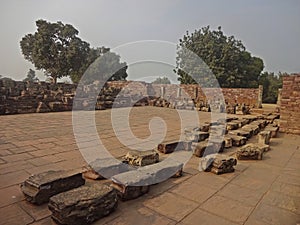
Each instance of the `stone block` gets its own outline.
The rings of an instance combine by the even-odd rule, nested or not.
[[[258,135],[258,143],[261,144],[269,144],[270,142],[271,135],[271,131],[261,131]]]
[[[81,186],[81,187],[61,193],[50,198],[50,201],[48,205],[49,208],[52,213],[52,219],[59,224],[72,225],[76,225],[89,224],[103,217],[108,215],[116,209],[118,204],[118,200],[116,192],[112,187],[102,184],[97,183],[93,183],[93,184]]]
[[[207,132],[198,131],[194,131],[192,132],[185,132],[185,136],[187,141],[198,142],[199,142],[203,141],[209,137],[209,133]]]
[[[214,160],[212,164],[212,166],[210,170],[213,174],[214,173],[218,175],[221,174],[234,172],[234,167],[237,163],[237,160],[231,157],[226,157],[218,155]]]
[[[228,148],[229,148],[233,146],[233,141],[232,137],[224,135],[226,136],[224,136],[225,146],[223,147]]]
[[[226,129],[229,130],[235,130],[239,128],[239,123],[237,122],[228,122],[226,125]]]
[[[207,147],[208,148],[212,148],[213,146],[211,142],[210,144],[207,140],[202,142],[197,143],[193,143],[192,146],[193,154],[198,157],[202,157]]]
[[[166,154],[174,152],[176,150],[191,150],[191,142],[187,141],[175,141],[171,142],[168,142],[162,143],[158,145],[157,150],[161,152]]]
[[[272,132],[271,133],[271,138],[276,138],[279,128],[280,127],[274,127],[269,125],[263,130],[268,131]]]
[[[210,156],[203,157],[200,161],[200,165],[199,169],[206,172],[210,172],[214,173],[218,175],[220,174],[234,172],[234,167],[237,163],[236,159],[229,157],[218,155],[208,155]]]
[[[124,162],[134,166],[144,166],[156,163],[159,161],[159,155],[156,151],[152,150],[144,151],[131,150],[126,154],[124,158]]]
[[[129,171],[134,170],[134,168],[132,166],[122,162],[114,158],[104,158],[102,159],[98,158],[90,163],[89,165],[94,171],[94,173],[98,174],[100,177],[96,179],[101,179],[106,178],[108,179],[117,174],[123,173]]]
[[[246,130],[239,128],[241,129],[229,131],[229,134],[240,136],[245,137],[247,139],[251,137],[253,132],[252,130],[244,129]]]
[[[85,180],[82,178],[82,174],[75,171],[49,171],[31,176],[27,179],[21,184],[21,189],[25,196],[27,201],[39,205],[49,201],[50,197],[57,194],[80,186],[84,184]]]
[[[245,137],[232,134],[228,134],[224,136],[226,137],[224,138],[231,138],[232,140],[232,145],[235,146],[241,146],[246,144],[247,138],[245,138]]]
[[[148,192],[150,187],[150,185],[154,184],[159,183],[169,178],[167,174],[171,177],[179,177],[182,173],[183,164],[179,162],[169,159],[165,160],[156,164],[144,166],[137,169],[133,171],[129,171],[124,173],[118,174],[112,177],[112,182],[113,182],[111,186],[117,190],[118,195],[120,199],[124,201],[136,198]]]
[[[260,145],[258,144],[254,144],[250,143],[252,144],[248,144],[240,148],[236,153],[237,159],[242,160],[261,160],[263,156],[264,151]]]

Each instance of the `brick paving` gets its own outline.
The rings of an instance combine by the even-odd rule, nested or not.
[[[263,225],[274,224],[295,225],[300,222],[300,137],[280,133],[278,137],[271,140],[271,151],[267,152],[263,160],[259,161],[239,161],[234,173],[221,175],[199,172],[198,168],[199,158],[192,157],[185,167],[183,176],[179,178],[172,178],[159,184],[152,186],[149,193],[135,200],[120,203],[116,211],[107,217],[101,219],[93,224],[215,224],[244,224],[248,225],[257,224]],[[80,169],[86,164],[77,146],[73,133],[71,112],[13,115],[0,117],[0,224],[54,224],[50,217],[50,213],[46,205],[36,206],[26,203],[18,185],[30,175],[48,170],[69,169]],[[135,107],[128,118],[133,134],[140,138],[146,138],[151,134],[149,130],[149,121],[154,117],[161,117],[165,122],[167,129],[165,140],[175,140],[180,138],[180,118],[176,111],[171,109],[150,107]],[[124,145],[115,137],[111,122],[111,110],[96,111],[95,118],[98,133],[105,147],[116,157],[122,157],[130,147]],[[210,113],[199,112],[200,122],[210,121]],[[187,112],[187,125],[191,125],[195,122],[190,120]],[[234,153],[234,149],[229,151],[225,150],[226,154],[230,155]]]

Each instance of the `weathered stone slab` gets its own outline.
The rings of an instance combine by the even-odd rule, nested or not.
[[[185,136],[187,141],[198,142],[199,142],[203,141],[209,137],[209,133],[207,132],[198,131],[194,131],[192,132],[185,132]]]
[[[89,224],[103,217],[108,215],[116,209],[118,200],[116,192],[112,187],[102,184],[94,183],[89,185],[85,185],[80,187],[51,197],[48,206],[52,214],[52,219],[59,224],[72,225],[76,225]]]
[[[226,129],[229,130],[235,130],[239,128],[239,122],[233,122],[235,121],[231,122],[228,122],[226,125]]]
[[[199,131],[208,132],[210,128],[210,124],[201,124],[199,128]]]
[[[224,139],[225,145],[224,146],[225,148],[229,148],[233,146],[233,140],[230,136],[226,136],[225,134]]]
[[[42,173],[31,176],[21,184],[21,189],[25,196],[27,201],[39,205],[49,201],[50,197],[57,194],[80,186],[84,184],[85,180],[82,178],[82,174],[75,171],[48,171],[43,173]]]
[[[102,159],[98,158],[89,164],[90,167],[100,176],[99,179],[104,178],[109,178],[117,174],[126,172],[134,169],[132,166],[122,162],[114,158],[104,158]]]
[[[212,164],[212,166],[210,170],[213,174],[214,173],[218,175],[221,174],[234,172],[234,167],[237,163],[237,160],[231,157],[229,158],[227,157],[217,156],[214,160]]]
[[[235,121],[239,123],[239,127],[241,127],[249,123],[250,122],[249,119],[243,118],[241,118],[237,120],[238,121]]]
[[[224,136],[226,137],[224,138],[228,138],[232,139],[232,145],[235,146],[241,146],[246,144],[247,138],[245,138],[245,137],[232,134],[228,134]]]
[[[227,133],[226,126],[224,125],[212,125],[210,128],[210,133],[216,136],[221,136]]]
[[[204,171],[207,172],[211,172],[217,174],[217,175],[225,173],[230,173],[235,171],[234,167],[237,163],[236,159],[229,157],[218,155],[209,155],[211,156],[207,156],[201,159],[200,163],[200,167],[199,169]]]
[[[126,162],[131,165],[136,166],[144,166],[156,163],[159,161],[159,154],[154,150],[143,151],[131,150],[125,155],[124,160]]]
[[[211,137],[209,140],[209,141],[212,145],[212,152],[215,153],[223,152],[225,147],[225,142],[222,136],[221,137],[217,136],[213,136],[215,137]]]
[[[113,182],[112,187],[116,189],[119,197],[123,201],[127,200],[134,199],[148,192],[149,190],[149,186],[163,181],[167,179],[167,173],[171,176],[176,177],[180,176],[182,173],[183,164],[179,162],[172,160],[166,160],[157,164],[140,167],[136,170],[123,173],[113,176],[112,179]]]
[[[260,130],[259,126],[255,124],[250,124],[246,125],[240,129],[247,131],[252,135],[250,136],[257,135]]]
[[[261,144],[269,144],[270,142],[271,135],[271,131],[261,131],[258,135],[258,143]]]
[[[248,144],[240,148],[236,153],[237,159],[242,160],[261,160],[263,156],[264,150],[258,144],[254,144],[250,143],[252,144]]]
[[[280,127],[274,127],[270,125],[269,125],[267,126],[266,126],[264,130],[266,131],[270,131],[271,133],[271,138],[275,138],[277,135],[279,128]]]
[[[191,150],[191,142],[187,141],[176,141],[172,142],[168,142],[162,143],[158,145],[157,150],[161,152],[166,154],[174,152],[176,150]]]
[[[211,142],[210,144],[207,140],[202,142],[197,143],[193,143],[192,146],[193,154],[198,157],[202,157],[207,147],[208,148],[212,148],[213,146]]]
[[[247,138],[247,139],[251,137],[253,131],[251,130],[244,130],[240,128],[241,129],[229,131],[229,134],[231,134],[244,137]]]
[[[261,119],[258,120],[254,121],[250,124],[252,125],[256,125],[259,126],[260,129],[266,128],[265,127],[267,124],[267,120]]]

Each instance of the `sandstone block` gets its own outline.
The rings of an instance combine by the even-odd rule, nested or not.
[[[113,182],[111,186],[117,190],[117,193],[120,199],[124,201],[127,200],[134,199],[148,192],[150,187],[150,185],[158,183],[168,179],[167,174],[171,176],[176,177],[180,176],[182,173],[183,164],[179,162],[172,160],[165,160],[157,164],[149,165],[143,167],[139,167],[137,170],[125,172],[125,173],[118,174],[112,177]]]
[[[126,162],[131,165],[136,166],[144,166],[156,163],[159,161],[159,155],[156,151],[152,150],[144,151],[137,151],[131,150],[125,155],[124,160]]]
[[[228,122],[226,125],[226,129],[229,130],[235,130],[239,128],[239,123],[237,122]]]
[[[49,171],[31,176],[25,180],[23,184],[21,184],[21,189],[25,196],[27,201],[39,205],[43,203],[48,202],[50,197],[57,194],[80,186],[84,184],[85,180],[82,178],[82,174],[75,171]]]
[[[202,142],[197,143],[193,143],[192,146],[193,154],[198,157],[202,157],[207,147],[208,148],[212,148],[213,146],[211,142],[210,144],[207,140]]]
[[[176,150],[191,150],[191,142],[187,141],[176,141],[172,142],[168,142],[162,143],[158,145],[157,150],[161,152],[166,154],[174,152]]]
[[[199,142],[203,141],[209,137],[209,133],[207,132],[198,131],[194,131],[192,132],[185,132],[186,140],[189,141],[195,142]]]
[[[252,144],[248,144],[240,148],[236,153],[237,159],[242,160],[261,160],[263,156],[264,151],[263,150],[258,144],[254,144],[250,143]]]
[[[263,130],[268,131],[272,132],[271,133],[271,138],[275,138],[277,135],[279,128],[280,127],[274,127],[269,125]]]
[[[241,146],[246,144],[247,138],[245,138],[245,137],[232,134],[228,134],[224,136],[226,137],[224,138],[228,138],[232,139],[232,145],[235,146]]]
[[[50,201],[48,205],[49,208],[52,213],[52,219],[59,224],[72,225],[76,225],[89,224],[103,217],[108,215],[116,209],[118,200],[116,192],[113,188],[106,185],[101,184],[97,183],[93,183],[93,184],[81,186],[81,187],[61,193],[50,198]]]
[[[271,135],[271,131],[261,131],[258,135],[258,143],[263,144],[269,144],[270,142]]]

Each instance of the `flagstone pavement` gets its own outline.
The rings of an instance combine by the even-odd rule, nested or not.
[[[280,133],[277,138],[271,139],[270,149],[261,161],[239,161],[234,173],[217,175],[198,171],[199,158],[192,157],[185,166],[183,176],[179,178],[171,178],[159,184],[151,186],[149,193],[137,199],[120,203],[116,211],[108,216],[97,221],[93,224],[196,224],[215,225],[222,224],[271,225],[295,225],[300,223],[300,136]],[[57,113],[8,115],[0,117],[0,225],[29,224],[40,225],[53,224],[47,204],[36,206],[26,203],[18,185],[32,174],[53,170],[81,169],[86,163],[77,146],[73,131],[72,120],[72,112],[61,112]],[[188,112],[184,113],[186,117],[181,125],[182,116],[178,114],[176,110],[152,107],[134,107],[128,117],[111,118],[111,110],[95,111],[95,121],[98,135],[105,147],[114,156],[118,158],[124,155],[134,144],[125,146],[115,135],[111,120],[118,121],[128,120],[133,135],[149,142],[149,146],[156,145],[155,141],[149,139],[151,132],[161,132],[165,141],[179,139],[182,132],[181,127],[195,124]],[[198,112],[200,122],[209,121],[211,117],[210,113]],[[119,135],[128,135],[128,131],[120,129]],[[230,155],[234,155],[234,149],[224,153]],[[87,134],[87,146],[89,141]]]

